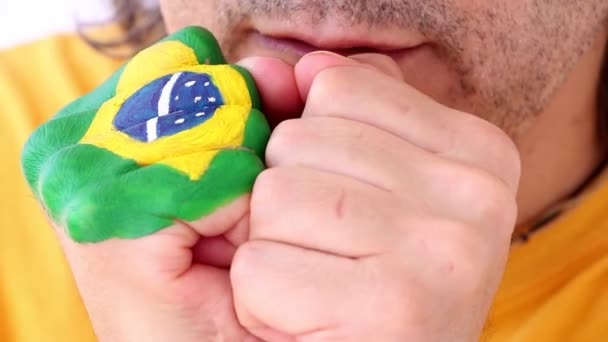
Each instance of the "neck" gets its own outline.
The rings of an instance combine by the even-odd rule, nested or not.
[[[547,109],[517,142],[521,154],[522,164],[522,173],[518,198],[519,213],[518,224],[524,226],[537,219],[545,212],[568,197],[586,181],[603,161],[606,155],[605,142],[600,133],[599,122],[599,115],[608,115],[607,113],[598,113],[598,92],[608,36],[608,32],[603,32],[592,47],[583,56]]]

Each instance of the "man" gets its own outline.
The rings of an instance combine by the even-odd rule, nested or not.
[[[230,61],[241,64],[253,73],[271,123],[277,125],[266,152],[268,169],[258,178],[252,194],[189,226],[180,224],[139,240],[114,240],[94,245],[77,245],[57,229],[96,333],[101,341],[208,341],[218,340],[471,341],[483,334],[490,340],[599,340],[608,335],[606,286],[608,235],[604,204],[608,189],[600,181],[605,152],[601,123],[606,112],[598,107],[608,31],[608,3],[599,0],[562,2],[558,5],[545,2],[403,1],[278,1],[227,0],[166,2],[160,4],[170,33],[186,25],[202,25],[214,31]],[[23,330],[13,330],[13,336],[27,336]],[[503,271],[510,249],[510,260],[503,279]]]

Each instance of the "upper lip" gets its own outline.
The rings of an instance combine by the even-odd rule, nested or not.
[[[302,30],[270,30],[266,31],[262,29],[258,30],[259,34],[275,39],[290,40],[306,44],[321,50],[327,50],[331,51],[342,50],[361,49],[381,51],[392,51],[413,48],[421,45],[425,43],[424,38],[419,35],[406,32],[402,34],[395,34],[387,35],[381,32],[365,31],[355,28],[347,29],[322,29],[312,30],[311,28]]]

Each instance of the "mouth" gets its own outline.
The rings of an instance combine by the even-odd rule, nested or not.
[[[361,36],[335,34],[330,36],[321,36],[315,37],[307,35],[289,34],[291,33],[267,34],[256,31],[252,35],[257,44],[267,49],[296,57],[298,59],[309,53],[317,51],[329,51],[346,57],[358,54],[369,53],[380,53],[388,56],[396,60],[400,60],[405,56],[426,46],[425,42],[419,39],[402,42],[392,41],[377,39],[367,39]]]

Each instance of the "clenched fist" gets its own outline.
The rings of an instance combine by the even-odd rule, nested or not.
[[[109,240],[95,245],[79,245],[59,234],[98,335],[102,341],[427,341],[472,341],[478,338],[503,270],[516,217],[515,195],[519,178],[519,154],[510,139],[497,128],[475,116],[444,107],[404,83],[391,59],[378,55],[360,55],[347,58],[320,51],[303,57],[295,68],[273,59],[255,58],[242,62],[256,81],[265,108],[271,118],[286,113],[302,113],[296,118],[281,122],[272,134],[266,150],[266,169],[257,177],[251,195],[246,195],[199,221],[179,222],[152,235],[133,240]]]
[[[501,131],[476,117],[441,106],[392,76],[397,68],[389,58],[377,55],[360,55],[350,59],[326,53],[314,53],[303,58],[294,69],[297,86],[305,105],[301,118],[282,122],[273,132],[266,153],[268,169],[257,178],[251,201],[249,241],[239,247],[232,263],[231,279],[239,322],[249,331],[266,341],[472,341],[478,338],[502,272],[516,218],[515,195],[519,177],[519,158],[515,147]],[[259,59],[246,62],[253,71]]]

